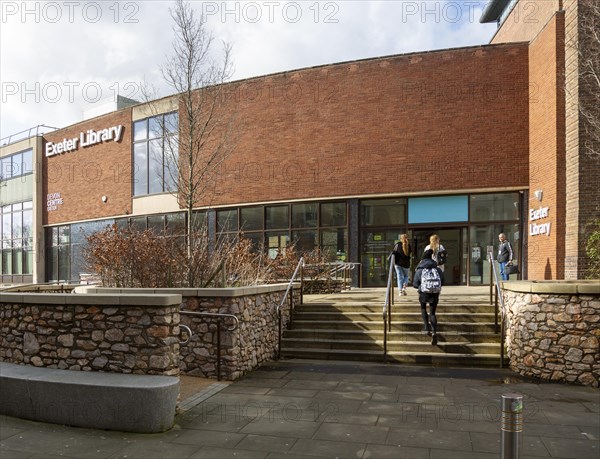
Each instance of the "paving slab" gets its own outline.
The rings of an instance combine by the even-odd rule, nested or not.
[[[370,459],[377,458],[486,459],[497,458],[500,446],[500,395],[515,392],[524,394],[524,436],[520,458],[598,458],[600,434],[600,392],[596,389],[538,382],[518,376],[507,369],[461,369],[349,362],[282,360],[269,363],[217,392],[196,394],[187,398],[188,410],[177,415],[174,429],[160,434],[136,434],[65,427],[0,416],[0,455],[2,459],[67,457],[96,459],[172,457],[193,458],[347,458]]]

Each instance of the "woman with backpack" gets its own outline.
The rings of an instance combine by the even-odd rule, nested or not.
[[[409,273],[411,253],[411,248],[409,242],[408,234],[402,234],[398,243],[394,247],[393,252],[399,293],[401,295],[407,295],[406,288],[409,281]]]
[[[429,250],[433,250],[433,259],[441,270],[443,273],[445,264],[447,257],[447,252],[442,244],[441,244],[439,236],[436,234],[432,234],[430,237],[430,244],[425,247],[425,251]]]
[[[438,267],[437,263],[433,258],[433,250],[429,249],[424,252],[422,259],[418,265],[414,277],[413,286],[418,289],[421,309],[421,313],[424,324],[423,332],[432,336],[431,345],[437,345],[437,319],[435,314],[443,282],[443,271]],[[428,316],[426,308],[428,302],[431,309]]]

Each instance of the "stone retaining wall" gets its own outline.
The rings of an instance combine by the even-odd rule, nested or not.
[[[221,318],[221,379],[234,380],[268,360],[276,357],[278,346],[278,328],[277,307],[281,302],[288,284],[274,284],[261,286],[232,288],[200,289],[115,289],[88,287],[77,288],[77,292],[100,292],[116,294],[146,292],[146,294],[175,293],[182,296],[182,313],[180,317],[181,324],[189,326],[193,334],[189,343],[181,345],[179,349],[179,367],[182,374],[213,378],[217,378],[217,318],[186,314],[185,311],[194,312],[229,314],[236,316],[239,322],[238,328],[233,331],[226,330],[235,323],[231,318]],[[289,296],[281,308],[282,318],[282,331],[288,326],[290,315]],[[299,301],[299,283],[291,296],[296,305]]]
[[[574,383],[596,387],[600,385],[600,282],[534,281],[504,282],[504,298],[506,310],[506,343],[511,369],[523,375],[532,376],[544,380]]]
[[[179,371],[178,361],[179,349],[179,312],[181,295],[155,295],[151,297],[139,295],[107,295],[33,294],[1,293],[0,298],[0,361],[44,367],[74,370],[161,375],[177,375]]]

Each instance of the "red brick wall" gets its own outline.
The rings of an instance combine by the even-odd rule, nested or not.
[[[48,213],[46,205],[43,212],[43,224],[51,224],[121,215],[131,211],[132,202],[131,177],[131,109],[124,109],[50,133],[45,136],[42,165],[44,178],[43,195],[45,201],[48,194],[60,192],[64,203]],[[112,141],[85,147],[80,146],[77,150],[49,157],[45,156],[47,142],[59,142],[63,140],[77,137],[91,129],[97,131],[116,125],[123,125],[123,134],[120,142]],[[102,196],[107,196],[107,203],[102,202]]]
[[[530,102],[530,195],[529,208],[549,207],[549,216],[533,223],[551,223],[550,235],[529,236],[528,253],[528,279],[564,279],[565,217],[565,123],[564,80],[564,14],[557,14],[530,45],[530,82],[532,89],[532,96]],[[539,202],[534,195],[535,190],[543,190],[543,201]]]
[[[240,135],[235,152],[223,165],[216,196],[207,197],[201,204],[225,205],[238,203],[388,193],[429,192],[514,186],[526,188],[528,181],[528,53],[526,43],[466,48],[415,54],[326,66],[270,76],[239,83],[228,88],[231,102],[239,96],[236,127]]]

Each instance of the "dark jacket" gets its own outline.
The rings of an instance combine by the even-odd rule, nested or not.
[[[400,266],[404,268],[410,268],[411,254],[411,248],[409,243],[408,250],[408,255],[405,255],[401,243],[397,243],[394,247],[393,251],[395,264]]]
[[[437,269],[440,276],[441,281],[444,286],[444,274],[442,270],[438,267],[436,262],[432,259],[425,259],[421,260],[416,269],[413,281],[413,287],[419,289],[421,282],[422,272],[424,268],[433,268]]]
[[[513,258],[513,253],[511,245],[509,241],[505,240],[504,242],[500,243],[498,251],[498,255],[497,260],[499,262],[507,262],[512,260]]]

